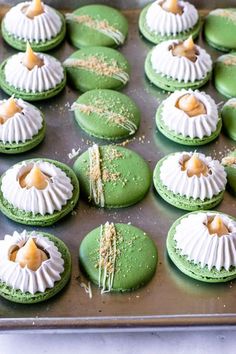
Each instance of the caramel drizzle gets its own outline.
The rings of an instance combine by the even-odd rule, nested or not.
[[[99,278],[98,282],[101,289],[101,294],[111,291],[113,286],[115,270],[116,257],[117,253],[117,244],[116,246],[117,235],[115,227],[113,223],[106,222],[105,226],[101,225],[100,232],[100,237],[99,260]]]
[[[94,72],[99,75],[104,76],[112,77],[120,81],[124,84],[126,84],[129,80],[129,75],[119,67],[118,67],[117,63],[114,59],[111,64],[107,63],[103,58],[99,58],[95,56],[91,56],[86,59],[87,60],[83,59],[69,58],[65,60],[64,65],[65,67],[78,68]]]
[[[96,107],[91,105],[80,104],[76,102],[74,102],[71,107],[71,110],[75,110],[78,109],[83,113],[90,115],[91,113],[95,113],[99,115],[103,116],[107,118],[107,122],[111,122],[119,126],[128,131],[129,131],[129,135],[133,135],[137,129],[137,128],[136,124],[127,118],[118,113],[109,111],[108,109]]]
[[[93,199],[95,204],[101,206],[99,207],[104,207],[105,205],[105,200],[103,188],[102,176],[100,162],[100,155],[99,148],[97,144],[94,144],[93,146],[88,149],[89,157],[89,171],[90,193],[90,200],[92,200]]]
[[[125,40],[125,36],[117,29],[112,26],[105,20],[100,21],[95,19],[94,19],[88,15],[81,15],[79,16],[72,13],[68,13],[67,15],[66,13],[66,20],[79,23],[96,30],[113,39],[116,44],[119,45],[119,44],[123,44]]]

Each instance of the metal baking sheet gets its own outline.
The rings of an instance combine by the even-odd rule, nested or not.
[[[54,226],[45,229],[64,240],[72,253],[73,265],[72,278],[66,289],[57,296],[44,303],[30,306],[15,304],[0,298],[0,331],[41,331],[67,331],[138,330],[177,328],[190,328],[212,326],[236,326],[236,281],[223,284],[206,284],[192,280],[176,269],[166,255],[165,242],[168,229],[175,220],[184,214],[184,212],[168,205],[151,188],[146,198],[136,205],[125,209],[105,210],[92,207],[80,199],[76,212],[65,218]],[[97,287],[92,287],[93,296],[91,300],[80,286],[77,278],[79,274],[78,265],[78,248],[83,238],[90,230],[107,221],[130,223],[145,230],[154,239],[159,252],[158,269],[152,281],[142,289],[126,294],[101,294]],[[141,126],[136,136],[127,146],[141,154],[149,163],[152,170],[159,159],[166,154],[184,149],[190,151],[191,149],[172,143],[156,131],[154,117],[158,105],[167,95],[151,85],[145,78],[143,66],[146,54],[153,47],[139,36],[138,23],[139,9],[125,11],[129,21],[129,37],[127,43],[121,50],[133,66],[130,84],[123,90],[137,102],[142,112]],[[95,141],[104,144],[104,142],[92,139],[79,128],[73,118],[73,114],[68,108],[78,96],[77,92],[67,87],[62,94],[53,99],[36,104],[46,114],[47,130],[46,138],[40,146],[28,153],[16,156],[0,156],[0,174],[13,164],[27,158],[46,157],[56,159],[72,166],[73,162],[68,156],[72,149],[84,151]],[[197,150],[220,159],[236,145],[222,134],[218,140]],[[0,238],[6,233],[10,234],[15,230],[22,231],[26,227],[16,224],[0,214]],[[236,215],[236,200],[226,192],[225,197],[218,210]],[[62,61],[74,50],[67,42],[51,53]],[[0,39],[0,60],[3,60],[15,52]],[[217,103],[221,104],[226,99],[216,92],[210,82],[204,89],[214,97]],[[107,1],[110,5],[146,3],[146,1]],[[220,54],[205,44],[200,37],[199,43],[205,47],[214,59]],[[0,98],[6,98],[4,94],[0,91]],[[214,1],[213,5],[223,3]],[[28,231],[33,229],[27,226]]]

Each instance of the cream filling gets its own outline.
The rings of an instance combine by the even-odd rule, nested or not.
[[[49,162],[39,161],[35,163],[45,175],[49,176],[49,180],[45,189],[40,190],[34,187],[28,188],[26,187],[22,188],[20,184],[20,177],[30,171],[33,166],[33,162],[26,161],[15,165],[12,168],[8,169],[2,179],[1,190],[5,199],[16,208],[26,212],[31,212],[33,215],[38,214],[44,215],[48,214],[52,214],[56,211],[60,211],[64,205],[66,205],[68,201],[72,196],[73,186],[69,177],[67,177],[64,171]]]
[[[198,13],[195,7],[191,4],[187,2],[183,1],[179,1],[179,5],[182,7],[183,11],[182,15],[169,12],[164,10],[161,5],[164,0],[159,0],[152,3],[147,12],[146,17],[146,23],[150,31],[163,36],[177,35],[178,34],[189,30],[195,26],[199,18]]]
[[[176,91],[167,98],[163,103],[162,115],[162,119],[169,129],[176,134],[180,134],[185,137],[196,138],[201,139],[206,136],[210,136],[216,130],[219,119],[218,113],[217,106],[215,102],[210,96],[203,92],[198,91],[186,90],[182,90],[180,91]],[[190,117],[187,113],[180,109],[176,107],[176,105],[179,99],[186,94],[193,94],[197,99],[203,103],[206,109],[206,114],[201,114],[194,117]]]
[[[11,143],[9,144],[24,142],[33,138],[33,136],[37,134],[42,127],[43,123],[43,119],[41,113],[37,108],[26,102],[21,99],[17,99],[17,105],[22,108],[22,111],[14,114],[11,118],[7,119],[5,123],[0,124],[0,141],[4,144]],[[0,105],[4,102],[0,101]]]
[[[23,2],[11,8],[7,13],[4,19],[4,25],[7,32],[20,40],[39,43],[40,41],[45,42],[51,39],[59,34],[61,30],[62,26],[62,22],[60,17],[54,9],[46,5],[43,5],[45,11],[41,14],[32,18],[27,17],[23,10],[32,3],[30,2]]]
[[[8,84],[14,87],[15,89],[24,90],[28,93],[29,92],[37,93],[38,92],[43,92],[56,87],[57,85],[61,83],[64,78],[64,72],[63,68],[61,64],[58,60],[51,56],[44,54],[36,54],[44,61],[44,65],[40,67],[36,66],[30,71],[23,63],[25,53],[18,53],[9,58],[5,66],[5,78]]]
[[[180,224],[176,228],[174,239],[176,242],[176,249],[180,250],[181,255],[187,256],[188,260],[193,262],[195,264],[199,264],[203,269],[206,265],[210,271],[214,267],[219,271],[223,268],[228,271],[231,266],[236,266],[236,222],[231,219],[225,214],[219,214],[229,231],[229,235],[223,235],[219,237],[215,234],[210,234],[207,226],[208,218],[216,215],[216,212],[212,212],[202,213],[198,213],[191,214],[181,220]]]
[[[194,62],[183,56],[175,56],[172,54],[171,45],[180,42],[171,40],[159,44],[152,50],[151,57],[151,63],[152,67],[156,73],[178,81],[178,83],[182,81],[186,83],[204,79],[207,75],[212,69],[212,62],[211,58],[207,52],[199,46],[195,46],[198,52],[196,61]]]
[[[183,196],[187,198],[199,199],[201,200],[210,199],[224,190],[227,182],[226,175],[223,167],[218,160],[214,160],[210,157],[206,157],[204,154],[198,153],[199,157],[208,168],[209,172],[206,176],[202,175],[199,177],[195,175],[188,177],[187,170],[183,170],[182,167],[183,163],[193,155],[193,153],[182,152],[170,155],[163,163],[160,169],[160,178],[164,186],[170,191],[177,195]]]
[[[54,287],[55,282],[61,279],[61,275],[64,270],[64,261],[56,246],[46,237],[34,231],[32,232],[23,231],[21,234],[15,231],[12,236],[6,235],[4,239],[0,241],[0,280],[4,282],[14,290],[20,290],[24,293],[28,292],[33,295],[37,292],[45,292],[46,289]],[[22,247],[31,236],[39,248],[46,251],[49,256],[49,258],[43,262],[37,270],[33,271],[26,267],[22,268],[19,263],[10,261],[9,256],[12,251],[15,247]]]

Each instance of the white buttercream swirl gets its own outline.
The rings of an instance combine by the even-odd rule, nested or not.
[[[151,56],[151,64],[156,73],[166,76],[173,79],[178,80],[178,82],[184,81],[185,83],[189,82],[193,82],[204,79],[207,75],[212,69],[212,61],[210,55],[202,48],[196,45],[197,52],[198,52],[196,61],[194,62],[190,60],[184,56],[174,56],[171,49],[170,49],[173,44],[182,43],[179,41],[170,40],[161,43],[156,46],[152,51]]]
[[[178,152],[168,156],[164,161],[161,166],[160,171],[160,178],[162,182],[167,188],[169,190],[175,194],[178,194],[187,198],[192,198],[195,200],[199,198],[200,200],[210,199],[224,190],[227,182],[226,175],[223,167],[218,160],[214,160],[210,157],[206,157],[203,153],[198,153],[198,156],[209,169],[209,173],[205,176],[201,174],[201,176],[199,177],[195,175],[189,177],[186,170],[182,170],[182,163],[188,159],[193,155],[193,152]]]
[[[219,271],[223,268],[228,271],[231,266],[236,267],[236,222],[224,214],[219,214],[229,231],[229,235],[223,235],[219,237],[215,234],[210,234],[207,225],[208,219],[217,215],[216,212],[209,213],[211,212],[204,213],[200,212],[196,214],[191,214],[181,220],[180,224],[176,228],[174,239],[176,242],[176,249],[180,250],[181,255],[187,256],[188,260],[200,265],[203,269],[206,265],[210,271],[214,267]]]
[[[48,214],[52,214],[56,211],[60,211],[62,208],[72,196],[73,186],[69,177],[62,170],[51,163],[43,161],[38,161],[35,163],[45,175],[49,176],[49,180],[46,188],[41,190],[34,187],[28,188],[22,188],[19,182],[20,177],[28,172],[32,169],[34,162],[28,161],[24,161],[13,166],[12,168],[8,169],[2,179],[1,189],[4,197],[8,202],[18,209],[35,214],[39,214],[43,215]]]
[[[151,31],[162,36],[176,35],[182,32],[189,30],[195,26],[199,18],[198,13],[195,7],[191,4],[187,2],[183,1],[179,1],[179,5],[182,7],[183,11],[181,15],[166,11],[162,7],[163,0],[158,0],[151,4],[151,5],[148,9],[146,16],[146,21],[147,25]]]
[[[58,60],[51,56],[46,54],[40,53],[36,54],[44,61],[44,65],[40,67],[36,65],[31,71],[22,63],[25,53],[18,53],[9,58],[5,66],[5,78],[8,84],[12,86],[16,89],[24,90],[28,93],[29,91],[34,93],[46,91],[50,89],[55,88],[64,78],[64,71],[62,65]]]
[[[162,119],[169,129],[175,132],[176,134],[180,134],[185,137],[196,138],[202,139],[205,136],[209,136],[216,130],[219,119],[218,113],[217,106],[215,102],[210,96],[203,92],[198,91],[186,90],[182,90],[180,91],[176,91],[172,94],[163,102],[162,115]],[[187,94],[193,94],[204,105],[206,110],[206,114],[201,114],[193,117],[189,117],[187,113],[180,109],[176,107],[176,104],[180,98]]]
[[[21,99],[15,99],[18,106],[22,108],[22,111],[14,114],[11,118],[7,119],[5,123],[0,124],[0,140],[3,144],[10,143],[10,144],[15,143],[24,142],[33,138],[33,136],[37,134],[42,127],[43,123],[43,119],[41,113],[37,108]],[[4,101],[0,101],[0,105],[5,102]]]
[[[54,243],[44,236],[36,232],[31,232],[23,231],[21,234],[15,231],[12,236],[8,235],[5,236],[4,240],[0,241],[0,280],[4,282],[13,289],[20,290],[24,293],[28,292],[34,294],[37,292],[43,292],[49,288],[53,288],[55,282],[61,279],[61,275],[64,270],[64,261],[60,253]],[[43,261],[39,268],[35,272],[27,267],[22,268],[17,262],[9,261],[9,256],[12,250],[16,247],[21,247],[26,243],[29,238],[33,238],[36,244],[40,249],[45,250],[49,257],[47,260]]]
[[[60,17],[54,9],[49,6],[43,4],[44,11],[43,13],[32,18],[27,17],[24,10],[32,3],[30,2],[23,2],[11,8],[7,13],[4,19],[4,24],[6,31],[12,35],[16,38],[26,41],[39,43],[40,41],[45,42],[49,40],[58,35],[61,30],[62,26],[62,21]]]

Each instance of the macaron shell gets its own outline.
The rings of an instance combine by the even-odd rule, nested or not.
[[[189,198],[175,194],[171,191],[167,189],[167,188],[162,182],[160,176],[160,169],[163,163],[168,157],[167,156],[159,160],[154,170],[153,179],[154,185],[157,192],[166,202],[180,209],[187,210],[187,211],[206,210],[212,209],[222,201],[224,195],[224,191],[220,192],[219,194],[215,196],[210,199],[201,200],[200,198],[197,199]]]
[[[223,123],[224,132],[232,139],[236,141],[236,103],[235,106],[234,106],[226,103],[223,108],[221,113],[222,117]]]
[[[84,24],[69,20],[67,25],[68,33],[68,37],[71,42],[75,47],[79,48],[92,46],[96,46],[115,47],[118,45],[113,38],[99,31]],[[76,10],[71,14],[78,16],[90,16],[93,20],[104,21],[122,33],[126,39],[128,32],[128,23],[126,19],[120,12],[113,8],[108,6],[102,5],[96,5],[95,4],[81,7]]]
[[[64,171],[71,180],[73,187],[73,194],[70,200],[68,200],[66,205],[64,205],[60,211],[56,211],[52,214],[48,214],[44,215],[38,214],[34,215],[30,212],[26,212],[17,208],[16,208],[5,199],[1,190],[2,179],[4,174],[0,177],[0,211],[6,216],[10,219],[21,224],[28,225],[45,227],[53,224],[65,216],[73,210],[78,201],[80,192],[79,183],[77,178],[72,169],[66,165],[60,162],[48,159],[42,158],[40,159],[35,159],[25,160],[29,162],[32,161],[36,162],[42,160],[47,162],[52,163],[57,167]]]
[[[55,295],[63,289],[68,282],[70,278],[71,274],[71,256],[69,251],[67,247],[63,241],[52,235],[47,233],[39,232],[44,236],[54,243],[58,250],[61,254],[64,261],[64,270],[61,275],[61,279],[54,284],[53,288],[49,288],[44,291],[46,292],[37,292],[34,294],[27,292],[25,293],[20,290],[16,290],[6,285],[6,283],[0,281],[0,296],[1,296],[10,301],[23,304],[33,304],[47,300]]]
[[[209,44],[215,48],[226,52],[232,49],[236,49],[236,39],[235,35],[236,27],[236,21],[231,20],[224,16],[213,14],[210,12],[208,16],[206,17],[204,25],[204,32],[205,38]],[[224,10],[230,11],[235,14],[236,19],[236,9],[232,8],[228,8]]]
[[[105,207],[110,208],[118,208],[130,206],[142,200],[150,188],[151,182],[151,173],[149,167],[142,157],[133,151],[119,146],[100,146],[99,150],[100,152],[100,161],[103,171],[107,170],[112,173],[118,174],[118,178],[114,180],[103,181],[103,188],[105,200]],[[81,191],[86,199],[90,200],[89,162],[89,154],[86,150],[76,161],[73,168],[80,181]],[[121,158],[110,159],[104,156],[111,155],[109,149],[114,149],[115,153],[121,154]]]
[[[236,97],[236,84],[235,86],[236,78],[236,58],[235,59],[235,64],[233,65],[226,65],[224,62],[217,60],[214,67],[214,76],[213,74],[215,88],[222,94],[227,97]],[[236,53],[230,53],[229,56],[236,56]],[[226,54],[225,57],[227,58]]]
[[[165,35],[163,36],[157,33],[150,31],[149,27],[147,26],[146,19],[147,12],[151,4],[148,4],[142,11],[139,18],[139,29],[141,33],[146,39],[155,44],[158,44],[164,41],[166,41],[172,39],[184,40],[192,36],[193,39],[197,37],[199,34],[201,27],[201,22],[199,18],[198,22],[195,25],[194,27],[187,31],[181,32],[179,34],[175,35]]]
[[[229,188],[230,193],[236,196],[236,166],[224,166],[225,170],[227,174],[227,185]],[[229,154],[230,157],[235,157],[236,159],[236,150]]]
[[[61,19],[62,25],[61,31],[59,32],[57,36],[56,36],[51,39],[44,42],[43,41],[39,41],[38,43],[34,41],[29,41],[32,49],[36,52],[45,52],[50,50],[56,47],[57,46],[64,40],[66,32],[66,25],[64,16],[58,11],[54,9],[55,12],[59,15]],[[4,25],[4,20],[3,18],[1,25],[1,29],[2,35],[5,41],[12,47],[20,51],[25,51],[26,49],[27,42],[22,39],[19,39],[7,32]]]
[[[182,219],[187,217],[190,214],[185,214],[184,216],[176,220],[169,230],[166,243],[168,255],[172,261],[180,271],[190,277],[200,281],[212,283],[226,282],[236,278],[236,267],[231,267],[229,271],[222,269],[219,271],[214,268],[209,270],[207,266],[203,268],[199,265],[192,262],[188,260],[187,256],[180,255],[180,250],[176,250],[176,241],[174,240],[174,236],[176,231],[176,227],[178,226]],[[218,210],[216,214],[219,214]],[[235,220],[232,216],[231,218]]]
[[[124,117],[125,117],[135,125],[137,130],[140,123],[140,113],[139,109],[133,100],[124,94],[111,90],[107,90],[92,90],[85,93],[78,98],[76,102],[87,107],[97,107],[104,110],[105,112],[116,113]],[[90,112],[86,113],[78,109],[74,112],[75,118],[80,127],[89,134],[102,139],[113,140],[127,138],[131,135],[130,131],[120,125],[116,124],[110,120],[108,115],[102,113]]]
[[[121,89],[124,85],[121,81],[111,76],[106,75],[102,75],[97,72],[82,68],[67,67],[68,80],[73,87],[81,92],[85,92],[89,90],[98,89],[112,89],[117,90]],[[125,73],[130,74],[130,66],[128,62],[124,56],[120,53],[112,48],[100,47],[88,47],[77,51],[72,54],[69,58],[73,59],[77,59],[88,60],[92,57],[96,57],[107,62],[109,64],[116,62],[119,68],[121,68]]]
[[[149,282],[155,273],[157,264],[157,251],[154,243],[144,231],[131,225],[123,224],[115,224],[117,235],[117,249],[119,253],[116,258],[114,278],[112,289],[111,291],[122,291],[120,292],[130,291],[138,288]],[[99,284],[99,270],[97,266],[99,259],[100,226],[90,232],[83,240],[80,246],[79,255],[80,267],[90,280],[97,285]],[[120,235],[122,237],[122,241],[118,240]]]

